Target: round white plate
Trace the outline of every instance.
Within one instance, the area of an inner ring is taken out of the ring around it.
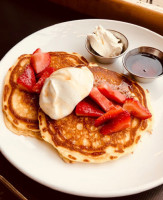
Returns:
[[[144,134],[134,153],[121,158],[118,160],[109,162],[102,164],[84,164],[80,163],[72,164],[67,164],[63,162],[52,147],[44,142],[28,137],[18,136],[9,131],[4,125],[2,111],[0,111],[0,143],[1,151],[6,158],[17,168],[26,175],[40,183],[53,189],[76,195],[96,197],[111,197],[128,195],[141,192],[157,186],[163,183],[163,128],[162,124],[163,118],[163,77],[149,84],[142,84],[143,87],[148,89],[151,95],[151,101],[155,118],[153,130],[153,134]],[[145,45],[155,47],[163,51],[163,39],[160,35],[138,26],[117,21],[92,19],[90,20],[82,20],[66,22],[49,27],[39,31],[31,35],[20,42],[9,51],[2,60],[0,64],[0,94],[2,95],[4,76],[20,54],[31,53],[39,47],[44,51],[60,51],[77,52],[92,61],[92,59],[85,49],[85,40],[86,34],[90,33],[94,30],[95,26],[101,24],[104,28],[113,29],[121,32],[126,35],[129,41],[129,49]],[[123,68],[120,59],[116,64],[107,66],[110,69],[121,72]],[[0,97],[0,105],[2,100]]]

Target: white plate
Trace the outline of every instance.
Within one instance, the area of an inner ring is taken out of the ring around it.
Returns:
[[[154,82],[142,86],[150,91],[151,95],[151,100],[155,116],[154,129],[152,134],[145,134],[141,141],[138,145],[134,153],[121,158],[117,161],[113,161],[102,164],[67,164],[62,161],[51,146],[45,143],[29,137],[18,136],[10,132],[5,126],[3,120],[2,111],[0,111],[0,143],[1,151],[6,158],[17,168],[22,172],[31,178],[53,189],[76,195],[96,197],[109,197],[122,196],[141,192],[157,186],[163,183],[163,128],[162,124],[163,118],[163,77]],[[134,25],[117,21],[92,19],[94,20],[84,20],[72,21],[55,25],[44,29],[33,34],[21,41],[8,52],[2,60],[0,64],[0,72],[1,76],[0,83],[0,93],[2,96],[4,77],[8,69],[21,54],[32,53],[36,48],[41,47],[43,51],[60,51],[77,52],[90,60],[92,59],[88,54],[85,48],[85,37],[87,33],[90,33],[94,30],[95,26],[100,24],[109,29],[113,29],[121,32],[127,36],[130,45],[129,49],[145,45],[155,47],[163,51],[163,38],[157,34],[141,27]],[[108,66],[108,68],[118,71],[122,71],[121,59],[115,66]]]

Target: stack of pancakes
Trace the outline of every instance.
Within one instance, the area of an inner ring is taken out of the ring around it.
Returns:
[[[79,162],[100,163],[119,158],[121,156],[127,153],[133,152],[133,148],[137,144],[141,137],[142,131],[151,130],[151,126],[152,118],[146,120],[142,120],[132,117],[131,123],[131,127],[110,135],[102,135],[99,130],[100,128],[95,127],[94,124],[95,118],[82,116],[80,117],[75,115],[75,111],[69,115],[59,120],[53,120],[42,111],[39,107],[39,95],[22,90],[17,83],[17,79],[18,77],[30,62],[31,55],[21,55],[15,64],[8,71],[5,81],[3,97],[3,110],[5,123],[9,130],[19,135],[31,136],[37,138],[42,139],[51,144],[52,144],[62,158],[67,162]],[[65,67],[75,67],[86,66],[90,69],[94,76],[94,85],[96,86],[102,82],[106,81],[122,93],[129,97],[134,97],[145,107],[149,107],[149,100],[148,95],[141,86],[124,75],[96,66],[94,66],[88,63],[85,58],[76,53],[56,52],[50,52],[51,60],[50,66],[59,69]]]

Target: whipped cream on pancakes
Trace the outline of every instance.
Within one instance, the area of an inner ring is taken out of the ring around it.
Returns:
[[[77,104],[87,96],[88,96],[93,86],[94,78],[92,72],[86,67],[77,68],[71,67],[66,67],[68,68],[63,68],[56,71],[52,73],[50,77],[46,79],[44,85],[40,94],[39,103],[42,110],[51,118],[57,120],[62,118],[70,114],[74,109]]]

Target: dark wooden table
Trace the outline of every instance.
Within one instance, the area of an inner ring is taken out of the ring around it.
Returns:
[[[66,21],[72,20],[92,18],[92,17],[77,13],[71,10],[54,4],[48,1],[34,0],[23,1],[21,0],[1,0],[0,3],[0,60],[10,48],[25,37],[34,32],[41,29],[54,24]],[[82,200],[87,199],[91,199],[93,198],[80,197],[62,193],[48,188],[34,181],[26,176],[20,172],[8,162],[4,156],[0,152],[0,174],[6,178],[10,182],[28,199],[30,200],[61,199]],[[110,200],[114,199],[119,200],[163,200],[163,185],[148,191],[135,195],[125,197],[113,198],[109,198]],[[19,199],[11,192],[0,182],[0,200],[14,200]]]

